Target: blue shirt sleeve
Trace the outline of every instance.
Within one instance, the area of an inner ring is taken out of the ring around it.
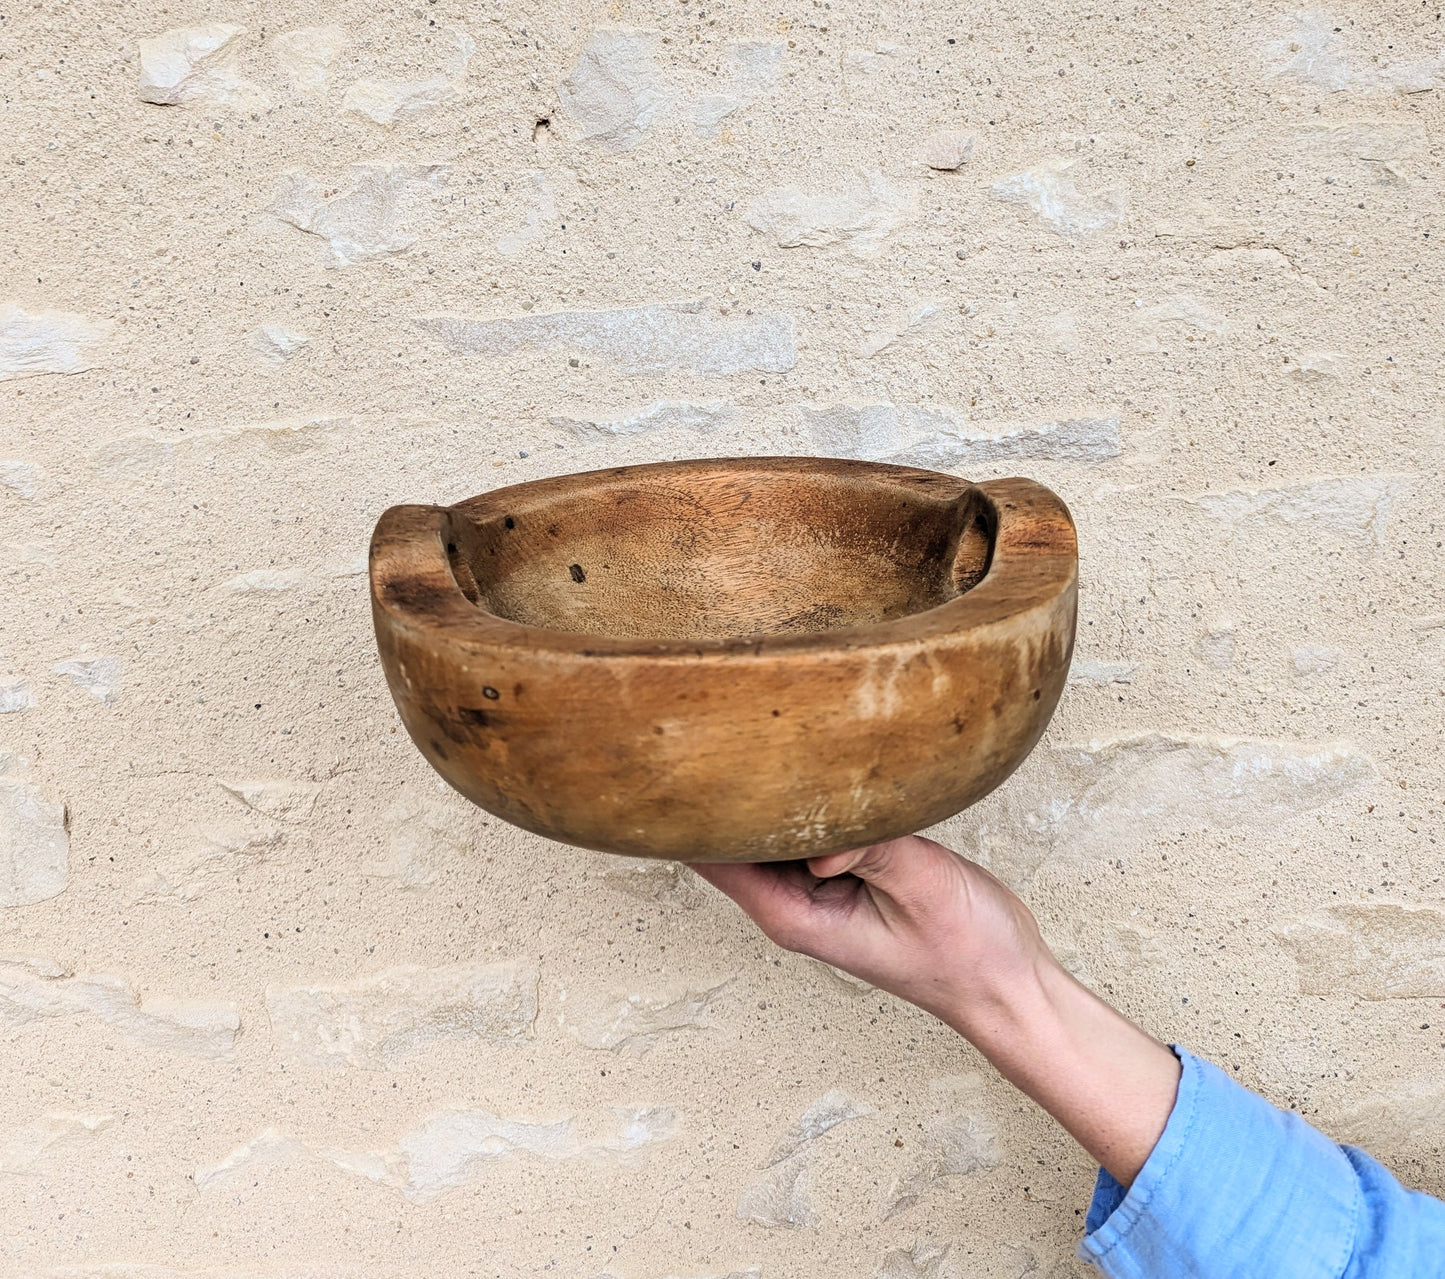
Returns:
[[[1101,1169],[1079,1253],[1111,1279],[1411,1279],[1445,1279],[1445,1202],[1405,1190],[1381,1165],[1360,1150],[1338,1146],[1294,1114],[1280,1110],[1236,1083],[1217,1068],[1175,1047],[1183,1068],[1178,1095],[1163,1135],[1128,1191]]]

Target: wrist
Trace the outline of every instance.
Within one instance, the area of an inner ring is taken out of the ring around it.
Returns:
[[[1049,951],[1040,947],[1039,952],[1022,955],[1014,962],[974,970],[966,987],[952,994],[947,1007],[937,1015],[991,1058],[991,1046],[1046,1037],[1062,1023],[1064,1006],[1076,992],[1085,993]]]

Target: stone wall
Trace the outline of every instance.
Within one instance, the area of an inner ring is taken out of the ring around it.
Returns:
[[[808,960],[778,953],[685,869],[591,856],[511,830],[444,790],[399,728],[374,655],[363,566],[368,532],[382,509],[615,462],[717,454],[820,452],[1043,480],[1071,503],[1082,539],[1082,618],[1072,683],[1044,744],[1003,790],[940,832],[1022,890],[1071,968],[1157,1034],[1186,1043],[1336,1135],[1367,1143],[1415,1185],[1445,1191],[1445,929],[1440,780],[1445,714],[1441,363],[1445,29],[1437,4],[1379,0],[1300,14],[1282,5],[683,3],[134,4],[23,2],[0,15],[0,570],[6,587],[0,665],[0,1274],[867,1278],[1067,1276],[1093,1169],[1075,1146],[930,1019]]]

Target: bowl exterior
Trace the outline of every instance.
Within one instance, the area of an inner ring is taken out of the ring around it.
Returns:
[[[372,545],[372,609],[382,665],[401,718],[418,749],[451,785],[493,815],[555,840],[612,853],[690,861],[794,860],[885,840],[929,826],[977,802],[1011,774],[1041,736],[1064,688],[1075,636],[1077,555],[1072,521],[1058,496],[1028,480],[998,480],[978,485],[998,524],[991,564],[981,583],[939,607],[890,623],[806,636],[761,636],[729,641],[627,641],[534,628],[498,618],[463,595],[448,563],[452,511],[434,507],[395,507],[380,520]],[[967,485],[950,477],[878,465],[887,483]],[[865,464],[777,458],[767,465],[859,468]],[[646,470],[727,464],[659,464]]]
[[[441,645],[377,610],[377,632],[388,681],[407,732],[439,773],[471,801],[509,822],[562,842],[614,853],[689,861],[766,861],[804,858],[888,839],[929,826],[977,802],[1010,775],[1039,739],[1064,687],[1073,642],[1076,596],[1072,586],[1044,605],[988,626],[906,644],[694,660],[557,653],[515,645]]]

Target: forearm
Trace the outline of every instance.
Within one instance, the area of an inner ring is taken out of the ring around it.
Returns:
[[[930,841],[915,837],[799,863],[702,865],[697,871],[739,901],[774,941],[849,971],[939,1017],[974,1043],[1008,1080],[1054,1116],[1102,1166],[1082,1248],[1104,1274],[1121,1279],[1185,1275],[1289,1275],[1293,1279],[1339,1279],[1342,1274],[1415,1278],[1436,1271],[1445,1250],[1445,1204],[1403,1191],[1384,1170],[1356,1152],[1343,1151],[1295,1115],[1277,1109],[1183,1049],[1178,1057],[1074,981],[1049,953],[1027,907],[994,876]]]
[[[972,993],[947,1011],[943,1019],[976,1046],[1001,1074],[1048,1112],[1122,1185],[1130,1185],[1162,1134],[1175,1101],[1181,1070],[1175,1055],[1081,985],[1048,956],[996,990]]]
[[[1162,1134],[1174,1103],[1181,1068],[1173,1054],[1074,981],[1049,953],[1032,915],[1016,895],[989,872],[929,840],[911,837],[806,863],[699,865],[698,872],[739,901],[776,942],[847,970],[941,1018],[973,1042],[1010,1081],[1045,1108],[1121,1183],[1132,1182]]]

